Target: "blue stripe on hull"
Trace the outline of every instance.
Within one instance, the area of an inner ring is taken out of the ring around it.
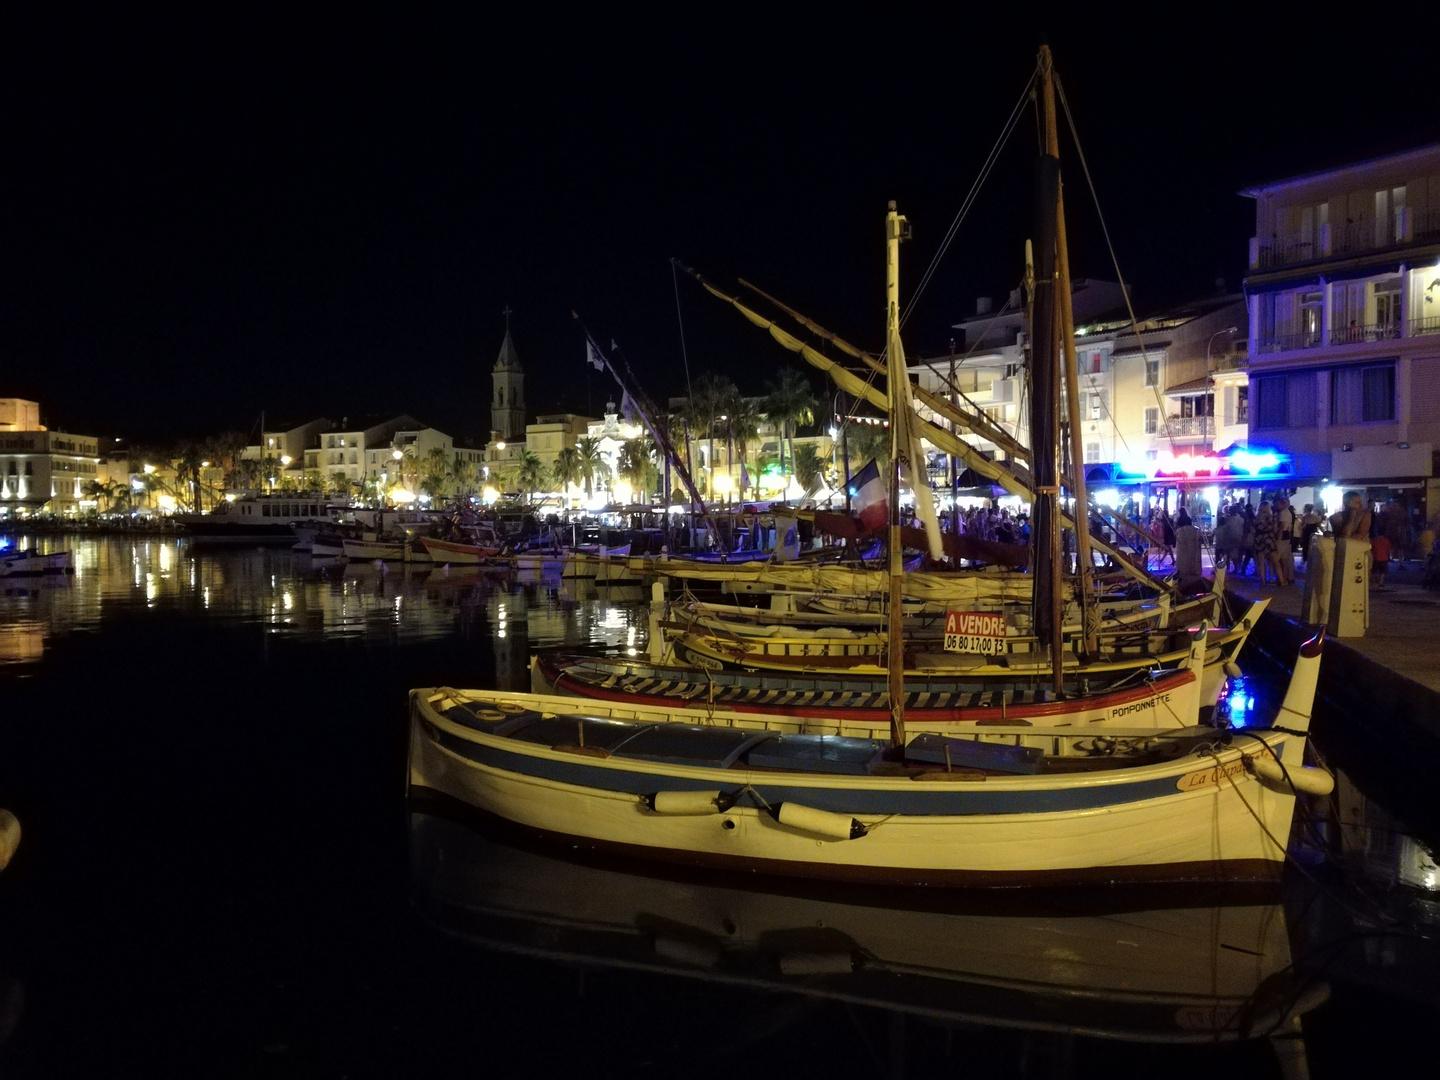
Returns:
[[[753,792],[770,805],[790,800],[819,809],[849,814],[927,816],[982,816],[1068,812],[1108,808],[1177,794],[1177,773],[1136,782],[1089,787],[1027,791],[985,790],[985,782],[914,783],[915,790],[868,790],[863,787],[791,787],[782,782],[767,783],[761,774],[751,773],[751,784],[741,800],[757,808],[761,805]],[[425,733],[445,749],[469,761],[520,775],[605,791],[647,795],[660,791],[709,791],[717,788],[717,779],[664,776],[628,770],[622,767],[593,765],[578,756],[573,762],[531,756],[471,742],[425,723]],[[1211,767],[1208,761],[1196,760],[1193,767],[1196,771]],[[745,787],[737,778],[730,786],[732,794]]]

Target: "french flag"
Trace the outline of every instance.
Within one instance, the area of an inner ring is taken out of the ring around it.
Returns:
[[[870,531],[881,529],[887,524],[889,515],[887,492],[876,461],[872,459],[864,468],[850,478],[850,491],[853,506],[864,529]]]

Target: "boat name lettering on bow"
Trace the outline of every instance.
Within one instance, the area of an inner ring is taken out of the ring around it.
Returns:
[[[1003,614],[979,612],[957,612],[951,611],[946,613],[944,644],[944,651],[1000,655],[1006,651],[1006,620]]]
[[[1245,775],[1244,760],[1238,760],[1226,764],[1223,768],[1216,767],[1183,775],[1177,781],[1177,789],[1184,791],[1221,783],[1222,779]]]
[[[1168,704],[1170,700],[1170,693],[1164,693],[1155,695],[1146,699],[1126,705],[1113,707],[1110,711],[1110,718],[1114,719],[1155,708],[1160,704]]]

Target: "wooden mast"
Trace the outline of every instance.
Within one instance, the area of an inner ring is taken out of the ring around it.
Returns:
[[[1059,160],[1047,150],[1037,158],[1035,180],[1035,214],[1033,226],[1034,287],[1031,326],[1031,420],[1030,431],[1034,501],[1032,526],[1033,630],[1039,649],[1050,653],[1054,690],[1058,697],[1063,687],[1063,647],[1060,609],[1062,596],[1060,545],[1058,462],[1059,367],[1057,357],[1057,303],[1055,295],[1055,232],[1057,221]],[[1041,69],[1048,70],[1048,50],[1041,50]]]
[[[1067,235],[1063,201],[1063,181],[1058,181],[1056,197],[1056,298],[1058,305],[1058,327],[1069,423],[1070,455],[1073,475],[1070,486],[1074,504],[1072,510],[1077,558],[1076,589],[1080,612],[1084,654],[1091,657],[1098,651],[1097,629],[1093,615],[1093,556],[1090,542],[1088,493],[1084,470],[1084,458],[1078,383],[1078,366],[1074,341],[1074,326]],[[1048,46],[1042,46],[1039,59],[1047,156],[1059,157],[1058,131],[1053,82],[1053,62]]]
[[[900,460],[908,450],[899,445],[901,426],[896,410],[903,406],[899,380],[908,380],[899,333],[899,244],[908,232],[907,220],[896,212],[896,202],[889,203],[886,221],[886,307],[888,384],[890,412],[890,466],[888,472],[889,520],[888,541],[889,565],[887,662],[892,746],[903,747],[906,742],[904,719],[904,651],[902,634],[904,582],[903,554],[900,536]]]

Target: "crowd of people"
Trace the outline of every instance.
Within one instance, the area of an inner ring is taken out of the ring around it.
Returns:
[[[1284,586],[1295,583],[1297,555],[1303,567],[1314,534],[1371,540],[1376,587],[1381,588],[1391,559],[1404,559],[1414,552],[1423,557],[1434,544],[1434,530],[1415,530],[1404,506],[1394,498],[1373,515],[1361,491],[1350,491],[1345,494],[1343,509],[1328,518],[1315,505],[1306,503],[1298,512],[1283,494],[1253,503],[1239,498],[1223,502],[1216,510],[1212,541],[1215,566],[1225,566],[1227,573],[1244,576],[1255,575],[1263,582]],[[1161,506],[1152,510],[1147,527],[1150,555],[1159,569],[1169,563],[1180,577],[1198,577],[1200,534],[1183,505],[1173,517]]]
[[[1023,512],[1013,513],[1007,508],[973,506],[960,512],[958,533],[978,539],[1009,544],[1024,544],[1029,542],[1031,530],[1028,513]],[[942,528],[949,529],[949,514],[942,516]]]

